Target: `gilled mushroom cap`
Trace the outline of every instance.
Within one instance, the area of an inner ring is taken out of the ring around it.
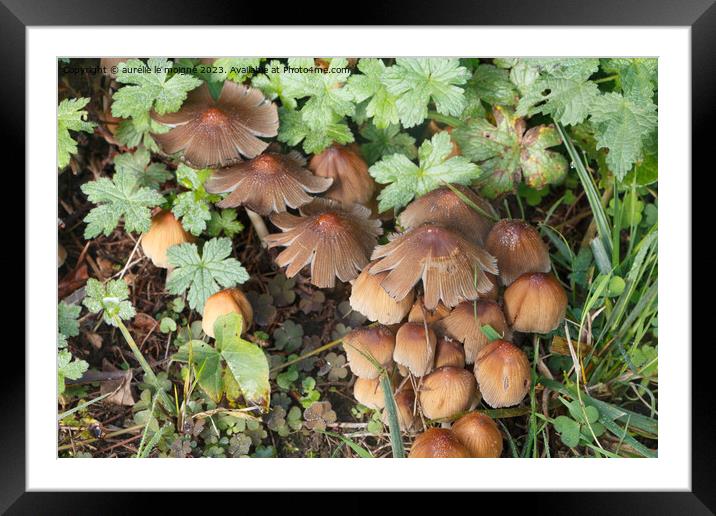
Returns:
[[[496,331],[504,336],[508,330],[508,326],[502,311],[498,304],[491,300],[479,300],[472,302],[464,302],[453,309],[451,313],[436,324],[436,329],[457,340],[464,344],[465,359],[468,364],[473,363],[477,354],[489,341],[482,329],[483,325],[489,325]]]
[[[519,404],[529,391],[530,387],[531,370],[527,357],[523,351],[509,342],[502,340],[495,340],[482,349],[478,354],[475,363],[475,374],[482,397],[487,404],[494,408],[508,407]]]
[[[448,307],[454,307],[462,301],[475,299],[482,293],[488,292],[492,286],[486,276],[486,272],[497,273],[496,261],[488,252],[452,231],[439,225],[426,223],[396,237],[389,243],[375,248],[371,259],[380,259],[371,269],[372,275],[385,271],[391,271],[381,283],[382,287],[395,299],[403,299],[418,281],[422,279],[424,291],[424,303],[427,309],[434,309],[440,300]]]
[[[429,324],[433,324],[448,315],[451,311],[441,302],[432,310],[428,310],[423,303],[423,298],[421,295],[412,306],[408,315],[408,322],[426,322]],[[388,272],[383,272],[381,277],[385,277]]]
[[[251,304],[241,290],[237,288],[230,288],[218,292],[209,297],[206,301],[203,312],[202,319],[202,328],[205,334],[213,338],[214,336],[214,324],[219,317],[233,312],[241,314],[243,321],[242,331],[245,332],[251,324],[253,319],[253,310]]]
[[[415,395],[410,382],[407,382],[403,388],[393,396],[396,404],[398,420],[401,431],[407,432],[411,432],[420,426],[420,421],[415,414]],[[382,420],[384,424],[388,424],[388,415],[385,409],[382,415]]]
[[[442,367],[449,366],[461,368],[465,368],[465,352],[462,345],[458,342],[446,337],[443,337],[438,340],[436,348],[434,365],[435,369]]]
[[[551,265],[548,250],[536,229],[522,220],[512,220],[502,219],[494,225],[487,238],[486,247],[489,252],[496,257],[501,279],[504,285],[509,285],[521,274],[531,272],[549,272]]]
[[[470,454],[466,447],[460,442],[451,430],[439,428],[430,428],[418,436],[413,443],[408,458],[469,458]]]
[[[293,278],[305,265],[311,264],[311,282],[321,288],[334,287],[336,277],[344,282],[355,279],[368,261],[368,257],[376,244],[378,235],[382,233],[380,222],[369,218],[371,212],[366,208],[357,204],[345,207],[334,201],[319,198],[300,208],[301,216],[296,216],[289,213],[279,213],[271,216],[271,221],[284,232],[268,235],[265,239],[269,247],[286,246],[276,259],[277,264],[282,267],[287,266],[286,275]]]
[[[229,208],[243,205],[262,215],[268,215],[275,212],[285,212],[287,207],[297,208],[311,202],[314,198],[307,193],[319,193],[325,191],[331,184],[331,179],[316,177],[305,168],[305,159],[295,150],[286,155],[275,153],[264,153],[249,161],[245,161],[213,173],[205,185],[206,191],[210,193],[231,193],[216,205],[221,208]]]
[[[271,137],[277,135],[279,122],[276,105],[266,100],[261,91],[227,80],[223,85],[221,93],[217,102],[212,98],[207,85],[203,84],[189,93],[186,100],[178,112],[161,115],[153,111],[152,118],[171,128],[167,133],[152,135],[167,155],[183,151],[184,160],[196,168],[215,168],[224,167],[241,161],[241,156],[252,158],[263,152],[269,144],[258,137]]]
[[[451,429],[460,442],[467,448],[473,458],[497,458],[501,456],[503,447],[503,437],[497,425],[493,419],[486,415],[478,412],[472,412],[465,415],[459,419],[452,425]]]
[[[369,408],[376,410],[384,409],[385,404],[385,400],[380,378],[369,379],[365,378],[357,377],[354,386],[354,398],[361,404]]]
[[[412,289],[404,299],[397,301],[387,294],[380,284],[383,279],[389,273],[385,272],[373,276],[369,271],[373,263],[368,263],[353,283],[349,300],[352,308],[365,316],[372,321],[377,321],[383,324],[393,324],[401,322],[412,306],[414,295]]]
[[[171,266],[167,258],[167,252],[168,248],[179,244],[194,241],[193,237],[185,231],[182,225],[176,218],[171,211],[163,210],[153,216],[150,228],[142,237],[141,243],[144,254],[152,261],[155,266],[162,268],[170,268]]]
[[[449,187],[445,186],[432,191],[411,202],[399,216],[399,222],[406,230],[414,228],[426,222],[435,222],[460,234],[465,238],[479,245],[483,245],[492,225],[490,220],[470,206],[457,194]],[[467,187],[459,185],[453,187],[477,206],[489,214],[492,209],[487,202]]]
[[[522,275],[507,288],[504,295],[505,310],[508,321],[516,331],[532,333],[547,333],[557,328],[564,319],[568,300],[565,291],[557,279],[552,274],[536,273],[530,273]]]
[[[374,180],[369,174],[367,164],[359,154],[356,147],[335,144],[318,154],[314,155],[309,164],[309,168],[318,176],[333,179],[333,184],[324,196],[346,204],[358,203],[366,205],[372,199],[375,188]]]
[[[402,325],[396,334],[396,345],[393,356],[395,362],[408,368],[413,375],[419,377],[425,375],[432,369],[436,345],[436,336],[432,329],[428,328],[426,329],[424,323],[413,323],[409,322]]]
[[[345,335],[343,339],[343,345],[346,352],[348,363],[351,370],[358,377],[370,379],[377,378],[381,372],[367,357],[371,357],[385,369],[393,363],[393,353],[395,345],[395,337],[392,331],[383,325],[374,327],[358,328]]]
[[[479,402],[479,395],[475,377],[467,369],[447,366],[438,368],[423,378],[419,391],[420,404],[424,415],[430,419],[442,419],[452,417],[468,409],[473,402]]]

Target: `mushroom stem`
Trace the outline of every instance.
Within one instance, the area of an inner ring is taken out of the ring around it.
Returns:
[[[248,208],[245,208],[247,214],[261,242],[262,246],[266,247],[265,237],[269,234],[267,227],[262,217],[257,213]]]

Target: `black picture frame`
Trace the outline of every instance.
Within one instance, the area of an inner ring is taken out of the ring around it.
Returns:
[[[716,100],[716,5],[713,0],[616,0],[582,1],[569,0],[530,2],[519,0],[501,0],[493,2],[463,1],[432,2],[427,0],[414,0],[404,7],[393,1],[357,6],[344,12],[336,10],[337,3],[300,8],[299,4],[285,10],[283,20],[260,4],[250,6],[224,0],[205,0],[199,2],[128,0],[121,1],[73,0],[56,1],[0,0],[0,60],[5,72],[0,80],[0,116],[4,145],[8,149],[25,149],[25,58],[26,46],[25,31],[28,26],[75,25],[196,25],[305,23],[314,25],[321,23],[440,25],[523,25],[690,26],[692,42],[692,163],[712,164],[713,130]],[[710,378],[713,361],[699,359],[692,362],[692,492],[664,493],[560,493],[558,502],[548,500],[555,494],[535,493],[524,496],[511,495],[511,511],[548,509],[550,513],[606,514],[712,514],[716,509],[716,444],[716,426],[709,410],[712,404]],[[13,514],[99,514],[132,512],[148,503],[143,497],[118,493],[27,493],[25,487],[25,448],[17,443],[25,443],[25,398],[24,357],[16,351],[12,368],[3,368],[0,402],[1,426],[0,510]],[[205,504],[200,495],[188,497],[173,494],[168,497],[188,512],[192,503]],[[17,163],[13,172],[25,169],[24,153],[14,152]],[[346,507],[355,507],[350,495],[341,502]],[[256,502],[244,499],[241,507],[246,510]],[[683,341],[681,347],[690,344],[687,328]],[[482,505],[488,503],[487,494],[480,494]],[[412,499],[425,507],[424,500],[416,496]],[[559,479],[555,479],[555,490],[559,489]],[[26,325],[31,314],[25,312]]]

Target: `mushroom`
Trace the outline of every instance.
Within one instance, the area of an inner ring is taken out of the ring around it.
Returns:
[[[483,245],[492,225],[491,220],[466,203],[458,194],[449,187],[445,186],[432,191],[411,202],[399,216],[399,223],[407,230],[417,227],[426,222],[435,222],[460,234],[467,239],[481,246]],[[491,214],[492,208],[488,202],[481,198],[467,187],[460,185],[452,186],[472,203],[485,212]]]
[[[519,404],[529,391],[531,374],[530,366],[527,357],[523,351],[511,343],[503,340],[495,340],[482,349],[476,357],[474,371],[483,400],[493,408],[508,407]]]
[[[444,337],[437,341],[434,366],[437,369],[441,367],[448,366],[463,368],[465,367],[465,352],[461,344],[447,337]]]
[[[419,392],[419,399],[423,414],[430,419],[443,419],[452,417],[468,409],[472,403],[479,403],[479,395],[475,377],[466,369],[457,367],[445,366],[436,369],[423,378]]]
[[[409,322],[402,325],[396,333],[396,344],[393,356],[395,362],[406,367],[415,376],[419,377],[425,375],[432,369],[436,345],[436,336],[432,329],[428,328],[424,323],[413,323]]]
[[[401,322],[411,308],[414,298],[412,289],[403,300],[396,301],[385,292],[380,284],[389,272],[384,272],[374,275],[370,274],[369,271],[374,262],[370,262],[361,272],[352,284],[351,294],[349,300],[352,308],[372,321],[377,321],[383,324],[395,324]]]
[[[243,318],[242,333],[244,333],[251,324],[253,319],[253,310],[251,305],[244,293],[238,288],[230,288],[219,291],[208,298],[205,303],[202,318],[202,328],[205,334],[213,338],[214,336],[214,324],[219,317],[233,312],[238,313]]]
[[[514,330],[530,333],[547,333],[557,328],[564,319],[567,305],[567,296],[561,284],[552,274],[536,273],[530,273],[522,275],[507,288],[504,294],[504,301],[507,320],[512,326]]]
[[[488,252],[450,230],[439,225],[426,223],[396,237],[389,243],[375,248],[371,259],[380,259],[371,269],[371,274],[390,271],[380,285],[395,299],[403,299],[421,278],[424,290],[424,303],[426,308],[435,309],[441,300],[447,307],[454,307],[462,301],[475,299],[482,293],[488,292],[492,286],[486,276],[486,272],[497,274],[496,261]]]
[[[496,257],[501,279],[504,285],[508,286],[521,274],[531,272],[549,272],[551,265],[548,250],[536,229],[522,220],[512,220],[502,219],[494,225],[487,238],[486,247],[489,252]]]
[[[448,429],[436,428],[430,428],[418,436],[413,443],[408,458],[469,458],[470,454],[467,448],[460,442],[452,431]]]
[[[409,322],[426,322],[429,324],[433,324],[448,315],[450,311],[441,301],[434,310],[428,310],[424,305],[422,296],[415,301],[407,317]],[[388,275],[385,271],[382,275]]]
[[[345,207],[334,201],[319,198],[300,208],[301,216],[296,216],[289,213],[279,213],[271,216],[271,221],[284,232],[268,235],[266,241],[269,247],[283,246],[287,248],[276,257],[277,264],[282,267],[287,267],[286,273],[287,277],[293,277],[306,265],[311,264],[311,282],[319,288],[334,287],[336,277],[344,282],[356,279],[361,269],[369,262],[368,257],[376,244],[377,238],[382,232],[379,221],[370,219],[370,210],[358,204]]]
[[[210,193],[230,193],[224,199],[216,204],[219,208],[230,208],[242,205],[264,216],[279,212],[285,212],[287,207],[298,208],[312,201],[313,197],[307,193],[323,193],[331,184],[332,180],[315,176],[305,168],[306,161],[298,152],[292,151],[286,155],[270,152],[262,154],[251,160],[242,162],[230,167],[216,171],[205,184],[206,191]]]
[[[346,204],[359,203],[365,205],[370,201],[375,190],[375,184],[373,179],[369,174],[367,164],[359,154],[355,145],[348,146],[335,144],[318,154],[314,155],[309,164],[309,168],[318,176],[326,178],[332,178],[333,184],[324,196]]]
[[[451,430],[460,442],[469,450],[470,454],[473,458],[497,458],[501,456],[503,447],[503,437],[497,425],[493,419],[486,415],[478,412],[470,412],[459,419],[452,425]]]
[[[379,377],[372,379],[357,377],[354,386],[354,398],[361,404],[367,407],[375,410],[379,410],[385,408],[385,401],[382,386]]]
[[[392,331],[384,326],[374,326],[376,327],[358,328],[343,337],[343,344],[351,371],[358,377],[369,379],[377,378],[381,372],[368,357],[370,357],[382,367],[387,368],[392,364],[395,345],[395,337]]]
[[[496,331],[504,336],[508,330],[508,326],[502,311],[498,304],[491,300],[480,300],[463,302],[452,310],[452,312],[436,324],[436,329],[457,340],[464,344],[465,361],[469,364],[473,363],[478,352],[489,343],[487,336],[482,330],[483,325],[489,325]]]
[[[191,91],[179,111],[161,115],[153,111],[151,116],[156,121],[168,126],[170,130],[165,133],[152,135],[166,154],[182,152],[184,160],[195,168],[216,168],[228,166],[241,161],[243,157],[252,158],[262,153],[269,144],[258,137],[276,137],[279,124],[277,108],[275,104],[267,101],[261,91],[228,80],[224,82],[218,101],[213,99],[206,83]]]
[[[163,210],[153,216],[150,228],[141,238],[141,243],[144,254],[150,259],[156,267],[171,269],[172,267],[167,258],[167,251],[169,247],[183,243],[192,242],[194,239],[189,233],[185,231],[182,225],[176,218],[171,211]]]
[[[393,396],[394,398],[397,410],[398,422],[401,430],[405,432],[411,432],[420,426],[420,419],[415,417],[415,395],[410,382],[406,382],[403,388]],[[384,409],[382,416],[382,420],[384,424],[388,424],[388,412]]]

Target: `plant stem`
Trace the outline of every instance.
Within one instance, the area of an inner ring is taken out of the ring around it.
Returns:
[[[114,315],[113,319],[123,336],[143,370],[149,382],[155,385],[159,382],[151,367],[143,356],[136,343],[126,327],[118,316]]]
[[[262,246],[266,247],[265,239],[269,232],[267,227],[262,217],[257,213],[253,211],[248,208],[244,208],[258,236]]]
[[[388,422],[391,444],[394,458],[405,458],[405,451],[403,445],[400,429],[395,401],[389,376],[387,371],[383,370],[380,377],[381,386],[384,395],[385,409],[388,416]]]
[[[441,114],[436,112],[428,112],[428,118],[437,122],[443,123],[451,126],[452,127],[461,127],[465,125],[463,121],[455,117],[450,116]]]

